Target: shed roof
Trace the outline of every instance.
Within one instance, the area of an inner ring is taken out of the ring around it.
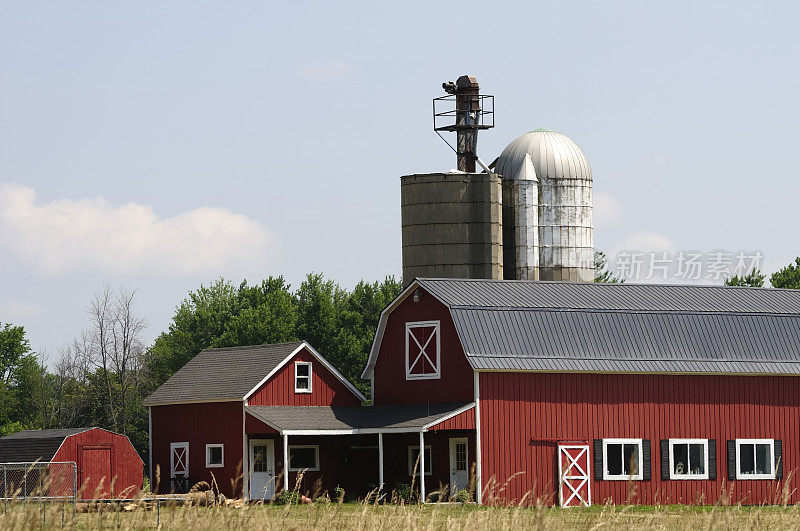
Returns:
[[[410,287],[420,286],[448,307],[469,362],[475,370],[534,371],[710,373],[750,374],[800,374],[800,290],[789,290],[711,286],[573,283],[565,282],[431,279],[417,279]],[[377,360],[377,340],[363,375],[368,375]],[[378,328],[381,335],[387,316],[385,312]],[[396,302],[409,294],[408,289]]]
[[[86,428],[52,429],[36,430],[24,430],[0,438],[0,462],[20,462],[51,461],[66,437],[87,431],[94,428],[88,427]]]
[[[391,431],[423,431],[429,427],[475,406],[473,402],[449,402],[444,403],[374,406],[247,406],[246,411],[254,417],[281,432],[335,431],[366,432]]]

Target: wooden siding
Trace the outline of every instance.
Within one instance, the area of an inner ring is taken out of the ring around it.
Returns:
[[[431,431],[442,430],[475,430],[475,409],[472,408],[457,415],[451,418],[441,422],[435,425],[430,428]]]
[[[303,349],[299,352],[253,394],[248,400],[248,405],[260,405],[324,406],[328,405],[335,406],[360,405],[361,401],[357,396],[307,350]],[[294,361],[303,361],[312,362],[312,393],[295,393],[294,386]]]
[[[598,505],[608,499],[616,503],[714,503],[720,498],[723,483],[728,486],[726,440],[740,438],[767,438],[783,440],[784,477],[796,476],[800,458],[800,378],[784,376],[723,376],[498,373],[482,372],[480,376],[480,405],[482,477],[485,486],[493,480],[502,484],[517,472],[499,499],[506,501],[520,500],[527,491],[551,504],[557,481],[555,447],[557,440],[588,440],[593,460],[592,440],[606,438],[642,438],[652,441],[651,480],[633,482],[634,491],[630,493],[627,481],[591,480],[592,502]],[[662,438],[715,438],[717,449],[716,480],[661,480],[659,442]],[[774,503],[780,490],[780,481],[740,480],[732,484],[733,501],[748,504]],[[795,483],[791,488],[790,504],[800,502]]]
[[[207,403],[155,406],[151,407],[152,421],[152,455],[154,476],[158,465],[160,473],[151,483],[158,493],[168,493],[170,489],[170,442],[189,442],[189,480],[212,482],[212,473],[222,493],[229,497],[241,495],[242,438],[243,428],[243,402],[218,402]],[[224,468],[205,468],[205,444],[224,444]]]
[[[113,496],[130,498],[137,494],[141,488],[143,480],[143,462],[126,436],[110,432],[100,428],[95,428],[66,438],[51,460],[60,462],[69,461],[77,463],[78,488],[86,487],[80,495],[85,499],[94,499],[97,484],[101,478],[89,477],[92,470],[110,471],[112,477],[106,479],[105,486],[113,479],[114,483]],[[89,450],[93,449],[102,450],[94,453],[106,460],[110,456],[110,467],[105,463],[91,463],[85,461],[92,452],[82,452],[83,449]],[[110,497],[111,492],[103,492],[97,490],[98,497]]]
[[[420,288],[423,295],[419,303],[414,303],[411,294],[392,311],[388,317],[387,322],[374,371],[374,394],[373,401],[374,405],[434,402],[467,401],[473,400],[473,372],[466,358],[447,307]],[[405,327],[407,322],[427,321],[438,320],[441,324],[441,378],[425,380],[406,380],[405,371]]]

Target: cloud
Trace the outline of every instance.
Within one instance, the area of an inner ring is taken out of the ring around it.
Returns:
[[[604,229],[612,227],[620,223],[624,216],[624,210],[620,202],[613,196],[605,192],[594,191],[594,200],[593,219],[595,228],[599,228]]]
[[[656,233],[645,231],[640,231],[629,235],[612,247],[609,252],[609,259],[622,251],[633,252],[654,252],[652,251],[674,253],[678,251],[678,245],[666,236]]]
[[[115,206],[103,198],[61,199],[46,203],[37,203],[34,189],[14,183],[0,183],[0,267],[23,267],[45,274],[56,275],[76,271],[88,271],[127,274],[165,275],[220,274],[225,270],[245,264],[248,268],[264,266],[270,259],[276,243],[271,233],[259,223],[223,208],[203,207],[191,210],[169,218],[159,218],[150,206],[131,203]]]
[[[298,70],[298,74],[303,78],[314,81],[330,81],[348,77],[354,70],[353,65],[349,62],[338,60],[328,60],[311,63],[301,66]]]

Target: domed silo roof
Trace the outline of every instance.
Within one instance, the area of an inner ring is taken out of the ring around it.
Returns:
[[[540,182],[546,179],[571,179],[592,180],[591,170],[587,157],[577,145],[568,137],[555,131],[544,129],[536,129],[517,138],[504,149],[498,160],[494,171],[507,179],[533,179],[538,178]],[[525,159],[527,154],[531,158],[537,176],[532,176],[530,171],[526,171]]]

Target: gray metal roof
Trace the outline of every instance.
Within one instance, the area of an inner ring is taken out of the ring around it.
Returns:
[[[166,382],[144,400],[144,405],[150,405],[166,403],[224,400],[240,400],[284,360],[305,342],[295,342],[253,346],[217,348],[203,350],[180,369]]]
[[[791,290],[713,286],[574,283],[562,282],[437,279],[415,279],[418,285],[449,307],[455,326],[470,364],[475,370],[537,371],[715,373],[748,374],[800,374],[800,290]],[[417,286],[413,284],[384,311],[364,375],[369,377],[375,364],[388,313]]]
[[[539,129],[522,135],[511,142],[503,151],[499,157],[494,171],[507,179],[529,178],[533,176],[524,177],[525,155],[529,155],[539,181],[546,179],[592,179],[591,169],[587,157],[577,145],[569,137],[557,132],[543,129]]]
[[[246,406],[246,411],[254,417],[281,431],[304,430],[330,431],[337,430],[397,430],[420,431],[426,426],[435,423],[475,404],[468,402],[441,403],[379,406],[340,406],[336,407],[322,406]]]
[[[0,462],[6,463],[11,462],[51,461],[66,437],[87,431],[93,428],[69,428],[66,429],[24,430],[0,438]]]

